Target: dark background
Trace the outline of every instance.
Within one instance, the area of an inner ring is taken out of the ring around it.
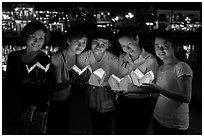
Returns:
[[[144,10],[146,10],[151,6],[155,7],[155,9],[161,9],[184,10],[200,10],[202,9],[202,5],[201,2],[3,2],[2,4],[3,10],[11,10],[13,4],[18,4],[22,3],[27,4],[34,4],[36,10],[46,10],[55,11],[53,10],[60,11],[68,11],[74,7],[75,6],[80,4],[84,6],[91,6],[91,5],[98,10],[109,10],[110,12],[119,13],[123,13],[128,10],[128,11],[140,8],[144,8]]]

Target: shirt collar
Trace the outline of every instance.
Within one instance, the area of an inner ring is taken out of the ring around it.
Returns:
[[[147,52],[143,49],[142,49],[141,53],[138,58],[138,60],[137,58],[134,62],[134,64],[136,64],[145,60],[147,56]]]

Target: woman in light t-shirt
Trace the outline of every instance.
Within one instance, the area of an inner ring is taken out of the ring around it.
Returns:
[[[113,101],[115,96],[113,92],[111,92],[109,88],[107,88],[108,84],[108,80],[111,75],[112,74],[113,74],[117,75],[118,67],[118,59],[115,55],[108,51],[106,50],[110,47],[113,35],[111,31],[111,30],[103,28],[96,28],[93,39],[91,45],[91,49],[87,51],[84,52],[79,56],[78,61],[80,67],[83,68],[88,65],[90,65],[93,72],[101,68],[105,71],[105,77],[103,83],[101,83],[101,86],[89,86],[87,87],[88,103],[89,113],[90,113],[93,129],[93,134],[96,135],[101,135],[103,134],[108,135],[112,134],[112,125],[114,105]],[[110,106],[106,109],[109,111],[105,112],[101,112],[101,107],[104,107],[103,102],[105,102],[108,101],[113,102],[109,104]]]
[[[186,134],[189,127],[189,103],[191,99],[192,89],[192,83],[193,73],[189,65],[177,59],[174,55],[174,43],[172,38],[172,34],[169,32],[161,32],[156,36],[155,41],[155,51],[157,56],[163,61],[163,65],[161,65],[158,71],[157,76],[156,84],[144,84],[149,88],[159,94],[159,95],[153,114],[154,119],[153,120],[153,125],[154,133],[157,134]]]

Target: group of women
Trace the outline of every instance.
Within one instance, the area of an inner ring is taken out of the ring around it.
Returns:
[[[7,80],[13,93],[18,99],[19,106],[16,124],[19,130],[18,134],[36,134],[28,128],[35,120],[35,114],[46,114],[46,128],[44,134],[90,134],[99,135],[104,134],[109,135],[114,134],[123,135],[127,134],[136,135],[145,135],[151,121],[153,121],[153,128],[154,134],[187,134],[189,126],[189,110],[188,105],[191,99],[193,73],[189,65],[177,59],[174,54],[175,43],[170,32],[161,32],[156,35],[154,42],[155,53],[163,63],[159,66],[155,56],[144,49],[140,43],[140,39],[139,34],[136,28],[132,26],[128,26],[120,29],[116,36],[116,40],[124,51],[118,57],[108,50],[110,47],[117,51],[119,47],[113,44],[113,35],[112,31],[106,28],[94,28],[93,35],[89,35],[90,30],[83,26],[71,28],[66,35],[65,48],[58,51],[49,57],[41,50],[49,40],[49,33],[45,25],[37,21],[32,21],[25,26],[22,31],[22,35],[23,41],[27,48],[20,51],[11,52],[8,57],[7,72]],[[128,91],[123,91],[127,94],[117,94],[117,91],[111,90],[108,80],[112,74],[121,78],[126,76],[138,69],[144,74],[152,70],[155,78],[152,83],[145,83],[141,86],[137,86],[131,83],[128,86]],[[87,66],[91,67],[91,73],[86,72],[85,77],[90,77],[99,69],[104,70],[105,74],[99,86],[89,84],[88,79],[79,77],[85,81],[72,79],[70,71],[74,65],[81,69]]]

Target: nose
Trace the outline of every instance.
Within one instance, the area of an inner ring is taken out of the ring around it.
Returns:
[[[96,45],[97,48],[101,48],[102,47],[98,42]]]
[[[38,39],[36,38],[35,37],[34,42],[38,42]]]
[[[78,43],[78,46],[81,47],[83,45],[80,43]]]
[[[161,47],[158,49],[163,50],[164,50],[164,47]]]
[[[124,49],[126,50],[130,50],[130,47],[129,46],[125,46]]]

